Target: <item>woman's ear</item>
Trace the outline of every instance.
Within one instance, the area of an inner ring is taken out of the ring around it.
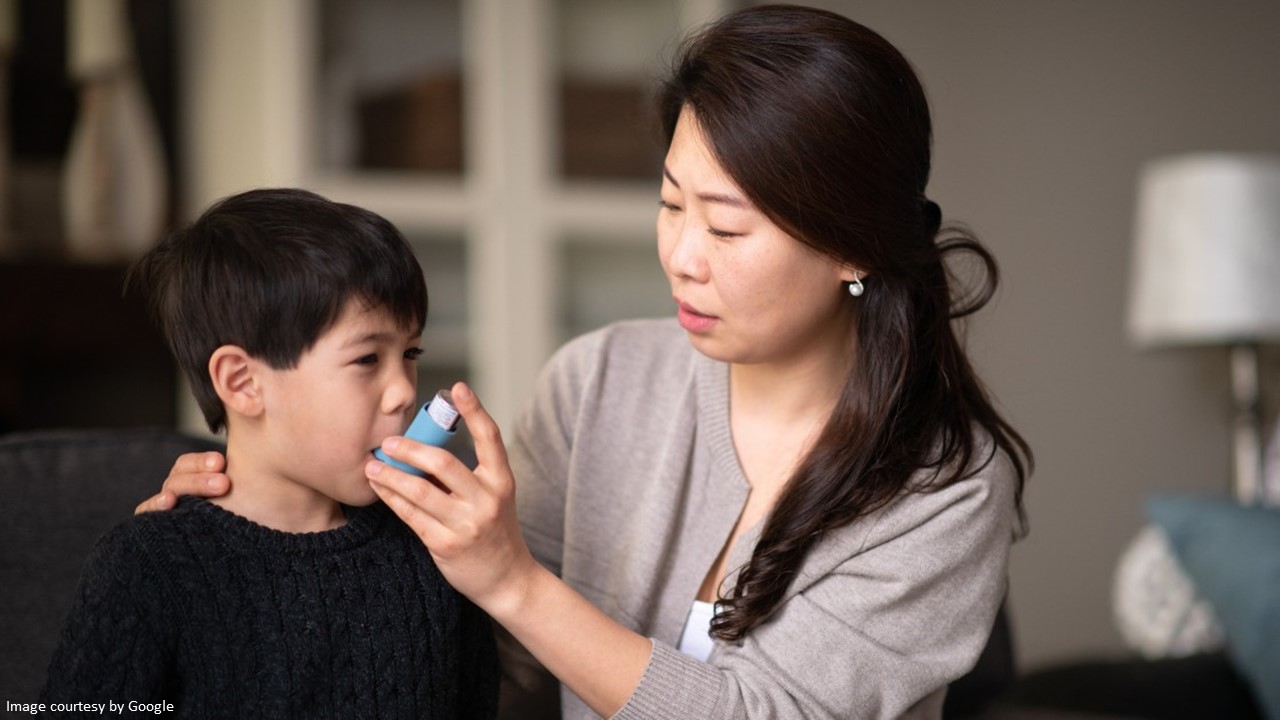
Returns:
[[[264,407],[260,380],[255,373],[258,364],[244,349],[233,345],[223,345],[216,349],[209,359],[208,369],[214,389],[229,413],[234,413],[242,416],[255,417],[261,414]]]
[[[864,280],[868,277],[866,271],[862,269],[849,264],[841,263],[839,273],[839,278],[842,283],[852,283],[856,280]]]

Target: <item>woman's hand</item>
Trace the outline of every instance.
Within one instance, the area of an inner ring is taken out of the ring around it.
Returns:
[[[649,640],[617,623],[537,562],[525,544],[515,512],[515,483],[498,428],[466,384],[458,383],[451,389],[453,398],[474,439],[478,464],[474,473],[449,452],[398,437],[384,441],[382,448],[391,456],[429,473],[431,481],[416,477],[374,460],[365,469],[375,491],[420,537],[448,582],[503,626],[552,673],[602,716],[612,716],[636,690],[653,650]]]
[[[178,497],[182,495],[192,495],[204,497],[214,497],[226,494],[230,488],[229,478],[222,472],[225,468],[226,460],[222,454],[213,451],[200,453],[189,453],[179,456],[165,481],[160,492],[144,501],[135,508],[135,514],[170,509],[175,506]]]
[[[455,383],[451,395],[474,440],[478,465],[473,472],[449,452],[401,437],[388,438],[381,447],[390,456],[429,473],[431,480],[415,477],[376,460],[367,464],[366,473],[376,494],[422,539],[448,583],[492,615],[499,618],[518,606],[538,566],[524,542],[516,515],[513,476],[499,429],[467,384]]]

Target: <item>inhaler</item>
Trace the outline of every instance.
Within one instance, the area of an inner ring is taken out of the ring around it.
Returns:
[[[420,443],[440,447],[445,446],[455,435],[459,413],[453,403],[449,390],[443,389],[438,391],[432,401],[423,405],[406,431],[403,436]],[[379,448],[373,452],[377,459],[407,473],[420,477],[425,477],[426,473],[403,462],[391,458]]]

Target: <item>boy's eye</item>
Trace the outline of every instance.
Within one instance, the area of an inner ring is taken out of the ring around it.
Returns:
[[[377,363],[378,357],[376,353],[372,353],[360,357],[355,360],[355,363],[361,365],[373,365]]]
[[[405,359],[416,361],[423,355],[424,351],[422,348],[412,348],[405,351],[404,355]]]

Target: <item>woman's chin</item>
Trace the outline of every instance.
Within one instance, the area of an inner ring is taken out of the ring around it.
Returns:
[[[709,333],[700,333],[686,332],[687,336],[692,346],[701,354],[713,360],[729,363],[741,362],[740,354],[732,351],[721,338]]]

